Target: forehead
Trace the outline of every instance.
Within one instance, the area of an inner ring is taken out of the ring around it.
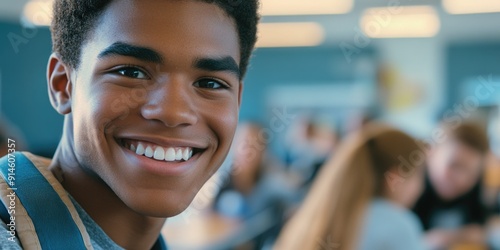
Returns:
[[[167,56],[165,61],[169,61],[169,57],[178,58],[209,56],[232,56],[238,63],[240,59],[238,35],[234,20],[215,4],[211,4],[199,1],[168,1],[146,0],[127,0],[125,1],[114,1],[108,6],[99,19],[93,32],[90,36],[89,42],[94,44],[94,50],[98,47],[106,47],[116,42],[123,42],[152,48]]]
[[[469,146],[461,142],[455,140],[451,142],[445,143],[441,146],[443,149],[445,154],[450,160],[457,161],[465,163],[469,163],[469,165],[474,165],[482,160],[482,156],[481,153]]]

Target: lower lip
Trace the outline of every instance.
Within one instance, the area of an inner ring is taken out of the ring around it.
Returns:
[[[146,157],[142,155],[138,155],[134,152],[122,146],[119,146],[125,151],[127,161],[138,167],[151,173],[156,175],[167,176],[178,176],[183,175],[187,172],[194,167],[194,163],[199,157],[201,153],[198,153],[192,156],[189,160],[185,161],[170,162],[166,161],[161,161]]]

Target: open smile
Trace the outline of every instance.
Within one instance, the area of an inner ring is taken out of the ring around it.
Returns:
[[[159,145],[151,142],[131,139],[119,139],[118,141],[121,146],[135,153],[136,155],[146,157],[157,161],[174,162],[183,162],[188,161],[195,155],[201,153],[204,149],[194,147],[186,146],[177,146],[173,145],[171,146]]]

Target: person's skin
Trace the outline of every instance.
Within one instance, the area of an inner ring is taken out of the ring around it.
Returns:
[[[447,249],[455,245],[466,244],[476,244],[483,247],[486,243],[486,233],[484,228],[479,225],[467,225],[461,228],[453,230],[447,229],[435,229],[431,230],[425,234],[425,240],[428,246],[432,249]]]
[[[431,184],[434,188],[441,199],[451,201],[467,193],[474,187],[481,177],[482,169],[482,163],[485,156],[476,150],[462,143],[455,141],[451,141],[446,143],[435,145],[430,151],[428,157],[428,171]],[[478,225],[468,225],[454,230],[444,229],[433,229],[426,233],[426,241],[430,246],[438,248],[445,248],[458,243],[477,243],[481,244],[485,242],[485,229]]]
[[[233,171],[234,175],[232,175],[234,187],[244,195],[249,195],[253,190],[258,181],[257,179],[266,149],[265,143],[259,140],[261,131],[261,128],[255,125],[248,124],[240,127],[240,128],[235,137],[235,146]]]
[[[476,184],[481,176],[482,170],[482,163],[485,156],[476,150],[462,143],[451,141],[449,142],[434,146],[430,151],[428,159],[429,165],[428,170],[431,183],[441,199],[451,201],[469,192]]]
[[[200,188],[222,163],[229,149],[237,123],[242,88],[239,73],[240,51],[236,24],[224,11],[215,5],[197,1],[113,1],[105,10],[86,43],[82,46],[80,66],[76,69],[69,67],[54,53],[48,61],[48,82],[51,101],[55,109],[65,116],[63,136],[51,165],[51,170],[59,177],[63,186],[108,235],[115,242],[126,249],[148,249],[154,244],[167,217],[174,216],[186,208]],[[165,147],[189,147],[196,148],[192,157],[187,161],[168,162],[137,155],[126,145],[139,143]]]
[[[387,198],[396,204],[402,207],[409,209],[414,206],[415,202],[417,201],[423,190],[424,186],[424,166],[418,166],[412,171],[410,175],[406,177],[402,177],[398,174],[399,172],[397,167],[392,168],[390,172],[392,174],[391,178],[396,178],[398,179],[393,179],[391,184],[387,179],[385,187],[385,197]]]

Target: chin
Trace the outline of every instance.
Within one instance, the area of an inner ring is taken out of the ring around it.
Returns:
[[[442,192],[438,192],[438,194],[442,200],[447,201],[451,201],[457,198],[459,196],[457,195],[452,193]]]
[[[134,211],[142,215],[151,217],[166,218],[172,217],[177,215],[184,211],[189,205],[189,203],[186,205],[182,205],[171,203],[173,204],[168,204],[156,202],[149,202],[146,204],[133,204],[127,205]]]
[[[194,199],[194,195],[182,194],[172,195],[170,192],[166,193],[159,194],[156,192],[152,192],[148,194],[144,194],[144,193],[121,198],[122,200],[129,208],[137,213],[145,216],[162,218],[166,218],[175,216],[179,214],[185,210],[190,204],[193,199]]]

